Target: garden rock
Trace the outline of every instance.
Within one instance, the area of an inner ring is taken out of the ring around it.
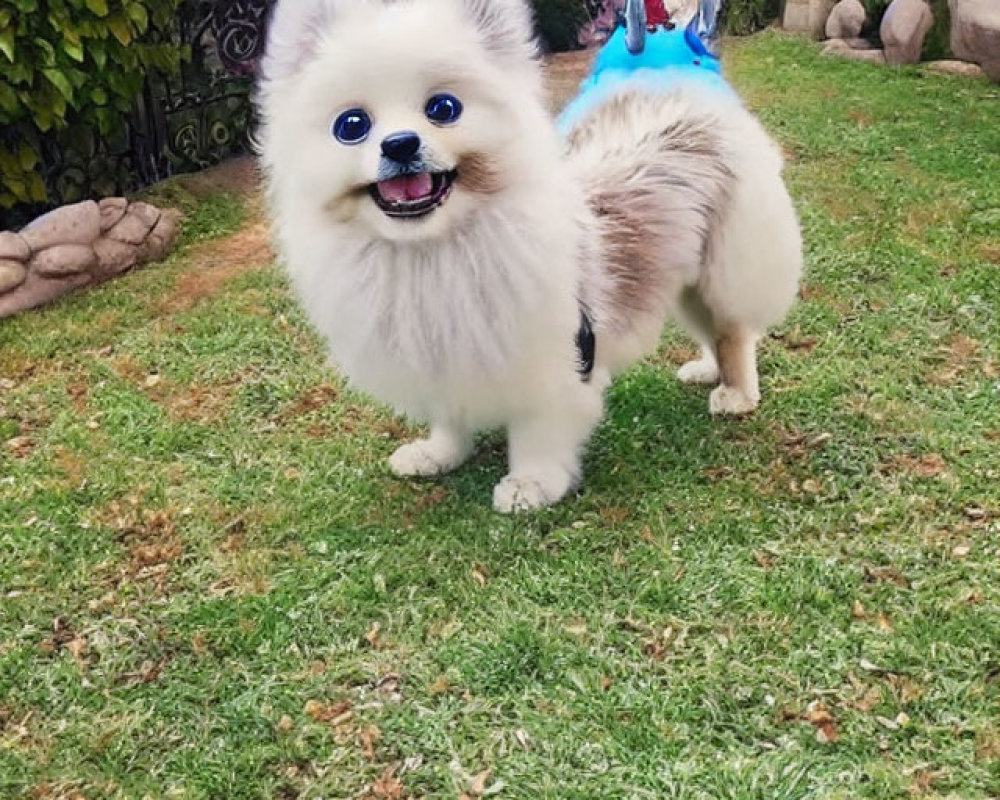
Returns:
[[[137,265],[139,261],[139,250],[134,246],[108,238],[103,238],[94,243],[94,249],[97,255],[100,278],[104,279],[116,276],[128,271]]]
[[[22,237],[33,251],[37,252],[58,244],[91,244],[101,233],[101,217],[97,202],[86,201],[57,209],[36,219],[20,232]]]
[[[145,203],[134,203],[128,210],[121,220],[108,231],[108,237],[114,240],[128,244],[137,245],[142,244],[159,219],[161,211],[150,205]]]
[[[31,271],[23,283],[15,290],[0,295],[0,319],[28,310],[50,304],[66,293],[82,288],[92,282],[92,277],[86,273],[51,279]]]
[[[987,75],[994,80],[1000,81],[1000,2],[996,0],[949,0],[949,5],[951,20],[951,48],[956,58],[980,64]]]
[[[26,262],[31,256],[31,249],[23,238],[16,233],[8,231],[0,232],[0,259],[8,259],[20,262]]]
[[[92,247],[88,245],[65,244],[51,247],[37,253],[31,262],[31,268],[46,277],[62,277],[87,272],[97,265],[97,257]]]
[[[180,212],[175,209],[169,209],[161,213],[159,219],[147,238],[140,252],[140,262],[158,261],[165,257],[170,247],[175,240],[178,233],[181,216]]]
[[[129,203],[125,198],[108,198],[99,203],[88,201],[57,209],[37,219],[19,232],[0,232],[0,319],[30,309],[45,305],[67,292],[103,282],[122,274],[137,266],[160,260],[167,254],[177,238],[181,216],[176,210],[163,211],[145,202]]]
[[[24,265],[17,261],[4,259],[0,259],[0,294],[11,291],[23,283],[27,275],[27,271]]]
[[[821,52],[822,55],[830,55],[843,57],[859,61],[880,64],[886,64],[886,58],[883,50],[874,48],[869,42],[863,39],[864,49],[852,46],[852,42],[841,39],[834,39],[827,41]]]
[[[925,37],[933,24],[934,18],[930,8],[924,0],[893,0],[883,18],[880,30],[880,35],[884,45],[886,61],[891,64],[914,64],[919,63]]]
[[[825,32],[828,39],[843,39],[847,40],[859,37],[867,21],[867,15],[866,10],[860,0],[840,0],[832,11],[826,22]]]
[[[826,23],[836,3],[836,0],[811,0],[809,12],[809,32],[812,37],[817,40],[823,40],[825,36]]]
[[[116,225],[125,215],[128,207],[128,201],[124,198],[118,197],[102,199],[99,204],[101,216],[101,229],[102,233],[106,232]]]
[[[936,73],[971,78],[977,78],[984,77],[985,73],[982,67],[977,64],[953,59],[946,59],[929,62],[924,65],[928,70]]]
[[[788,31],[798,33],[810,33],[810,0],[786,0],[786,4],[782,21],[782,27]]]

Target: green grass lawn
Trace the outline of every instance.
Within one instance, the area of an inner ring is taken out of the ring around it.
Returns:
[[[185,243],[169,263],[0,326],[0,798],[474,798],[873,798],[998,798],[1000,790],[1000,86],[821,58],[814,44],[769,33],[729,47],[729,73],[789,153],[788,177],[804,222],[808,269],[801,305],[763,348],[763,408],[746,422],[709,419],[706,389],[681,386],[671,374],[691,345],[669,331],[660,354],[618,381],[608,396],[608,417],[592,441],[582,490],[551,511],[510,519],[490,511],[490,490],[506,466],[500,437],[487,437],[471,465],[439,483],[411,483],[390,477],[384,459],[412,430],[337,380],[267,254],[253,203],[217,193],[195,204],[178,188],[173,197],[191,210]]]

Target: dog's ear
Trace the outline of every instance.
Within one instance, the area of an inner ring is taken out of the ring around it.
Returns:
[[[537,51],[535,43],[533,12],[526,0],[460,0],[465,13],[474,23],[488,49],[501,57],[525,58],[533,58]]]
[[[268,25],[266,52],[262,62],[262,74],[265,81],[283,80],[295,76],[315,54],[320,41],[334,15],[335,0],[278,0],[271,12]]]

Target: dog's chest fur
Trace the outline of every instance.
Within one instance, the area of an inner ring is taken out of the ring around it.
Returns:
[[[441,384],[505,377],[539,344],[562,350],[562,341],[538,342],[548,334],[546,321],[558,316],[559,298],[572,297],[574,289],[566,283],[568,269],[558,267],[559,254],[553,252],[541,231],[545,221],[507,213],[481,213],[468,225],[435,242],[407,244],[376,241],[342,252],[328,276],[296,276],[305,304],[316,303],[310,313],[331,342],[335,358],[358,383],[374,391],[386,391],[388,384],[412,380]],[[339,297],[336,310],[329,307],[330,296]],[[332,279],[341,285],[334,287],[326,283]]]

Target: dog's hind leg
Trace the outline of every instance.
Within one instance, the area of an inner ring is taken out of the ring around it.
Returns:
[[[713,415],[746,415],[755,410],[759,404],[760,400],[756,353],[756,347],[759,335],[744,326],[728,327],[717,336],[715,345],[722,382],[710,395],[710,410]]]
[[[429,438],[414,441],[398,448],[389,460],[390,467],[395,474],[402,477],[432,477],[452,471],[464,463],[473,450],[473,438],[470,432],[463,427],[456,425],[433,425]]]
[[[678,309],[679,320],[700,345],[701,353],[700,358],[687,362],[678,369],[677,376],[683,383],[690,384],[717,385],[720,380],[720,371],[717,355],[714,328],[711,313],[704,303],[698,291],[693,287],[689,287],[681,293]]]

